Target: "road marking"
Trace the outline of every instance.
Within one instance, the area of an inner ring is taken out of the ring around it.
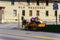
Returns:
[[[45,36],[32,36],[35,38],[42,38],[52,40],[58,40],[60,39],[54,38],[53,38]]]
[[[5,34],[17,36],[27,37],[38,38],[46,39],[51,40],[60,40],[57,38],[53,38],[46,36],[32,36],[28,34],[16,34],[9,32],[2,32],[4,33],[0,33],[1,34]]]
[[[29,36],[31,35],[23,34],[16,34],[9,32],[3,32],[5,33],[0,33],[1,34],[6,34],[10,35],[21,36]]]

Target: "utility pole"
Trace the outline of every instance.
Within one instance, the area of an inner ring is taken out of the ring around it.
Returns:
[[[20,12],[18,12],[18,30],[20,30]],[[20,9],[20,6],[18,6],[18,9]]]
[[[23,28],[23,24],[24,16],[22,16],[21,20],[22,18],[22,30]]]
[[[53,7],[53,11],[54,9],[55,11],[56,22],[56,26],[57,24],[57,14],[58,6],[58,2],[56,1],[54,1]]]
[[[20,18],[19,17],[20,17],[18,12],[18,29],[19,31],[20,29]]]
[[[57,10],[55,11],[56,21],[56,26],[57,24]]]

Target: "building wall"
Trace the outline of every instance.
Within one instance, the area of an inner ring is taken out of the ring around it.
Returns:
[[[39,11],[40,15],[41,16],[37,16],[41,19],[40,20],[48,22],[55,22],[56,20],[56,18],[54,14],[56,13],[54,11],[56,10],[53,10],[53,3],[49,3],[49,6],[46,6],[46,3],[40,3],[40,5],[38,7],[34,1],[34,3],[30,3],[30,5],[29,5],[25,2],[19,2],[21,3],[15,2],[14,6],[13,4],[12,6],[10,1],[0,1],[0,6],[1,6],[5,7],[4,12],[5,13],[1,16],[3,17],[2,20],[3,24],[5,22],[19,22],[15,19],[18,19],[18,12],[20,16],[20,21],[21,23],[22,11],[23,10],[25,10],[25,14],[24,18],[28,20],[32,17],[36,17],[36,11],[39,10],[40,12]],[[33,16],[29,16],[29,10],[32,10],[33,14]],[[14,16],[13,11],[13,10],[17,10],[17,16]],[[60,12],[60,7],[58,11],[58,17],[57,18],[59,19]],[[46,11],[47,11],[48,9],[49,13],[48,12],[49,16],[46,16]],[[60,2],[59,4],[59,8],[60,6]],[[58,23],[59,21],[58,19]]]

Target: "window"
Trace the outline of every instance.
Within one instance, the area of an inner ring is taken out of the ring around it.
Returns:
[[[18,0],[18,4],[20,4],[20,1],[22,0]]]
[[[15,21],[18,21],[18,19],[15,19]]]
[[[22,10],[22,15],[25,16],[25,10]]]
[[[27,0],[28,5],[30,5],[30,0]]]
[[[46,11],[46,16],[48,16],[48,11]]]
[[[15,16],[17,16],[17,10],[13,10],[14,17]]]
[[[50,1],[46,0],[46,6],[48,6],[49,2]]]
[[[17,1],[20,2],[20,0]]]
[[[14,0],[11,0],[11,5],[14,5]]]
[[[32,10],[29,11],[29,16],[32,16]]]
[[[39,0],[37,0],[37,5],[39,5]]]
[[[35,15],[39,16],[39,10],[37,10],[37,14]]]

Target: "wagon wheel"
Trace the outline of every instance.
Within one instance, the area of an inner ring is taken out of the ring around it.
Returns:
[[[37,31],[37,24],[35,23],[33,23],[33,27],[31,27],[31,30],[35,31],[36,29]]]
[[[34,31],[37,30],[37,27],[28,27],[28,30]]]
[[[34,22],[32,22],[28,23],[28,27],[27,25],[28,29],[29,30],[34,30],[35,25],[36,26]]]
[[[37,31],[37,27],[32,27],[31,30],[35,31],[36,29]]]

